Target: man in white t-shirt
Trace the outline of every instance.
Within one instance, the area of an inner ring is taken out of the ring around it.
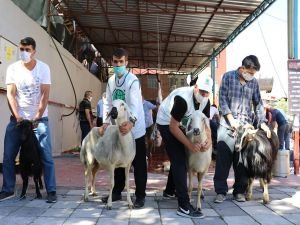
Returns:
[[[193,218],[202,218],[204,217],[203,213],[192,206],[188,195],[187,184],[187,180],[186,151],[196,152],[205,151],[211,146],[211,140],[209,137],[203,144],[197,143],[192,143],[185,135],[181,127],[185,128],[190,117],[195,110],[200,110],[209,118],[209,109],[210,105],[208,97],[212,90],[213,80],[208,76],[200,76],[192,87],[183,87],[173,90],[162,102],[158,110],[156,122],[164,143],[168,155],[170,159],[171,164],[166,187],[163,193],[163,197],[175,197],[176,192],[178,203],[178,207],[177,214],[184,217]],[[211,135],[208,127],[205,131],[208,137]]]
[[[122,48],[117,48],[113,53],[113,59],[112,63],[113,65],[114,75],[109,78],[106,89],[106,100],[103,107],[103,126],[99,128],[100,134],[104,132],[109,123],[108,112],[110,112],[112,108],[112,101],[118,99],[125,101],[133,115],[130,121],[125,121],[119,128],[121,133],[126,134],[131,131],[135,139],[136,147],[136,154],[132,164],[134,168],[134,175],[136,187],[135,195],[136,199],[134,203],[134,208],[142,208],[145,202],[147,177],[146,149],[145,144],[145,132],[146,134],[145,122],[142,99],[140,83],[136,76],[126,69],[128,62],[128,54],[126,50]],[[125,186],[125,168],[117,168],[115,171],[115,183],[112,195],[112,201],[116,201],[121,199],[121,193]],[[102,198],[103,203],[107,203],[108,196]]]
[[[51,83],[49,66],[41,61],[34,58],[36,51],[36,43],[34,39],[30,37],[26,37],[20,41],[19,50],[20,60],[10,65],[7,70],[6,79],[8,104],[12,115],[6,129],[4,144],[3,171],[3,185],[0,194],[0,201],[14,197],[14,193],[16,177],[15,166],[15,160],[21,145],[21,131],[17,124],[24,119],[33,120],[36,124],[36,128],[34,128],[34,133],[39,141],[44,175],[44,180],[47,192],[47,202],[50,203],[56,202],[56,183],[54,162],[52,156],[52,151],[50,133],[48,122],[48,110],[47,108]]]

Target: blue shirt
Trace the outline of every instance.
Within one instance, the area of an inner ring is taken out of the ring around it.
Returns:
[[[259,88],[258,81],[254,78],[250,81],[246,82],[246,84],[241,84],[239,77],[238,70],[226,72],[223,76],[219,92],[219,110],[221,115],[224,116],[231,113],[235,119],[237,119],[239,123],[243,124],[248,123],[252,123],[251,117],[252,105],[258,121],[259,126],[265,119],[264,110]]]
[[[287,118],[286,120],[285,115],[284,113],[277,109],[271,109],[272,117],[272,122],[275,122],[276,121],[279,127],[280,126],[285,125],[287,122]]]
[[[97,110],[96,108],[97,117],[99,117],[103,118],[103,101],[104,100],[100,99],[97,104]]]
[[[143,107],[144,111],[145,119],[146,128],[150,127],[153,123],[152,110],[157,107],[156,106],[150,102],[146,100],[144,100],[143,103]]]

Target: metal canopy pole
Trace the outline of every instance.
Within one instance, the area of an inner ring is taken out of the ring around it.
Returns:
[[[288,3],[288,10],[287,14],[288,20],[288,55],[289,59],[298,59],[298,0],[289,0]],[[299,114],[298,110],[295,110],[296,113],[293,114],[294,118],[293,124],[294,140],[294,172],[295,174],[299,174]],[[289,109],[294,108],[290,105],[289,105]],[[289,86],[289,93],[291,92],[290,89],[291,89]],[[289,96],[290,100],[292,96]],[[291,104],[291,101],[288,103]]]

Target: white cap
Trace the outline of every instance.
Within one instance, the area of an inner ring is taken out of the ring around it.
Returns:
[[[196,84],[198,88],[198,89],[209,92],[210,94],[212,91],[213,81],[210,76],[205,75],[201,75],[203,76],[198,76],[198,78],[196,82]]]

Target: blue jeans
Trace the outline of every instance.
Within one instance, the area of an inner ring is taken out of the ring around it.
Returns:
[[[9,192],[14,192],[15,184],[16,180],[15,161],[17,155],[20,149],[21,143],[21,137],[20,139],[21,132],[20,128],[16,127],[16,121],[12,117],[6,129],[4,143],[3,171],[3,184],[2,191]],[[34,131],[37,138],[40,144],[41,148],[41,154],[43,166],[44,180],[47,192],[56,191],[56,187],[55,168],[53,159],[49,126],[48,125],[48,118],[44,117],[39,120],[38,127]]]

